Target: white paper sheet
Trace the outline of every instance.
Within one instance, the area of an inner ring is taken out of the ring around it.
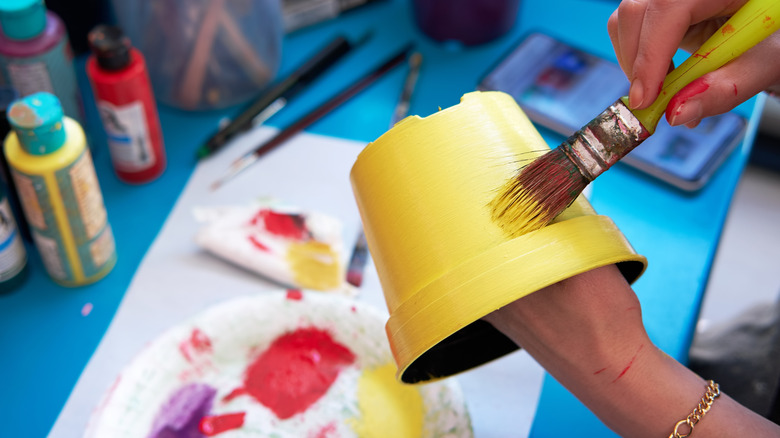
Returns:
[[[199,226],[191,214],[194,207],[217,205],[243,205],[260,198],[272,198],[308,210],[321,211],[343,221],[345,245],[351,249],[359,230],[360,222],[349,181],[349,172],[364,143],[304,133],[293,138],[216,191],[211,191],[210,186],[227,168],[230,162],[275,133],[272,128],[259,128],[247,134],[219,153],[198,165],[156,239],[141,264],[107,332],[81,376],[49,435],[54,438],[82,436],[91,412],[122,369],[150,341],[176,323],[194,315],[213,305],[237,296],[282,288],[257,275],[220,260],[197,247],[192,239]],[[544,372],[525,352],[520,351],[456,377],[464,392],[477,438],[527,437],[533,419]],[[385,310],[385,303],[374,267],[369,260],[360,295],[356,298]]]

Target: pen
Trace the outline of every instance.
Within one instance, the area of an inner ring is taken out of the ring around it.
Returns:
[[[286,105],[288,100],[300,92],[354,47],[344,36],[338,36],[286,78],[270,88],[270,90],[249,106],[225,126],[221,128],[214,134],[198,149],[196,154],[198,159],[205,158],[220,149],[229,141],[237,135],[244,132],[268,119]]]
[[[412,47],[411,44],[405,47],[378,67],[368,73],[352,85],[335,95],[322,105],[304,116],[280,132],[257,148],[241,157],[232,163],[226,174],[220,179],[214,182],[211,187],[214,191],[227,181],[246,169],[263,155],[286,141],[358,93],[398,65],[406,58]]]
[[[390,126],[391,128],[408,114],[412,96],[419,74],[420,67],[422,62],[422,56],[419,52],[415,52],[408,59],[409,68],[403,85],[401,94],[392,116]],[[363,280],[363,271],[368,258],[368,249],[365,234],[361,225],[355,246],[351,255],[347,269],[347,282],[356,287],[360,287]]]

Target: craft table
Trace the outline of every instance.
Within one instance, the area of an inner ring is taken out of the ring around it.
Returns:
[[[137,270],[195,168],[194,151],[224,116],[234,115],[236,108],[207,112],[187,112],[162,106],[160,111],[169,163],[163,177],[147,185],[133,186],[122,183],[114,175],[80,59],[77,65],[85,100],[96,168],[118,247],[118,264],[106,278],[90,286],[72,289],[61,287],[50,281],[34,248],[28,247],[30,276],[22,288],[0,299],[0,437],[42,437],[51,431],[72,391],[112,321]],[[745,139],[702,191],[688,195],[619,164],[594,182],[591,202],[597,212],[611,217],[639,253],[649,258],[649,268],[634,287],[642,303],[644,320],[653,342],[673,357],[685,363],[712,264],[731,199],[747,159],[764,102],[760,95],[734,110],[751,119]],[[383,0],[345,14],[340,18],[293,33],[284,38],[281,77],[339,32],[355,40],[371,30],[371,38],[268,122],[271,127],[284,127],[363,74],[408,42],[413,42],[425,58],[410,113],[424,116],[457,103],[462,95],[475,89],[479,79],[498,58],[532,30],[545,32],[614,61],[614,57],[606,29],[607,18],[618,2],[593,0],[522,0],[517,23],[509,35],[476,47],[461,48],[435,42],[422,34],[412,20],[409,0]],[[503,385],[480,392],[476,377],[479,369],[464,374],[477,438],[528,435],[536,437],[585,436],[613,436],[605,426],[552,378],[546,375],[540,393],[525,401],[536,405],[531,427],[514,427],[512,394],[523,384],[522,370],[509,370],[493,379],[503,379]],[[398,68],[310,128],[307,132],[357,141],[356,146],[374,140],[386,130],[401,88],[404,69]],[[554,147],[564,139],[541,128],[544,138]],[[493,410],[505,421],[501,425],[487,418],[486,408]],[[83,431],[58,429],[57,436],[81,436]],[[373,301],[381,303],[381,290],[366,291]],[[176,284],[186,290],[186,278]],[[521,350],[513,357],[527,357]],[[97,404],[101,393],[93,394]]]

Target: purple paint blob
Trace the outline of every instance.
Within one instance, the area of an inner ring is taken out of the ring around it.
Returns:
[[[152,425],[148,438],[205,438],[198,427],[202,418],[207,416],[212,408],[213,400],[216,394],[216,389],[206,384],[192,383],[185,386],[176,391],[160,409]]]

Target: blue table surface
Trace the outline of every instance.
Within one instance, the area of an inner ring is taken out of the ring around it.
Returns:
[[[76,382],[107,329],[142,258],[156,236],[195,166],[194,151],[216,126],[219,119],[236,113],[237,107],[207,112],[188,112],[163,106],[159,107],[169,165],[161,178],[146,185],[126,185],[114,175],[84,71],[84,59],[76,60],[85,101],[96,169],[117,243],[119,260],[111,274],[95,284],[79,288],[64,288],[50,281],[34,248],[28,246],[30,276],[22,288],[0,298],[0,437],[44,437],[52,426]],[[408,0],[383,0],[284,37],[280,78],[339,33],[356,40],[370,30],[373,36],[268,122],[274,127],[284,127],[375,66],[407,42],[413,42],[425,59],[410,112],[423,116],[457,103],[463,94],[474,90],[483,73],[532,29],[545,32],[614,61],[614,57],[606,29],[607,19],[617,2],[592,0],[522,0],[517,23],[509,34],[487,44],[463,48],[439,43],[424,36],[414,24]],[[751,120],[745,140],[704,189],[694,194],[683,193],[620,164],[595,181],[591,202],[597,211],[613,219],[637,251],[648,258],[650,267],[634,287],[642,303],[645,322],[653,341],[670,355],[685,362],[713,259],[734,190],[745,165],[763,104],[760,97],[752,99],[735,110]],[[368,142],[385,132],[400,91],[405,69],[398,68],[309,128],[310,132]],[[552,378],[546,376],[531,436],[567,437],[573,430],[584,436],[612,436],[603,424]],[[558,145],[564,138],[540,128],[550,146]],[[81,315],[82,308],[89,303],[94,307],[87,317]]]

